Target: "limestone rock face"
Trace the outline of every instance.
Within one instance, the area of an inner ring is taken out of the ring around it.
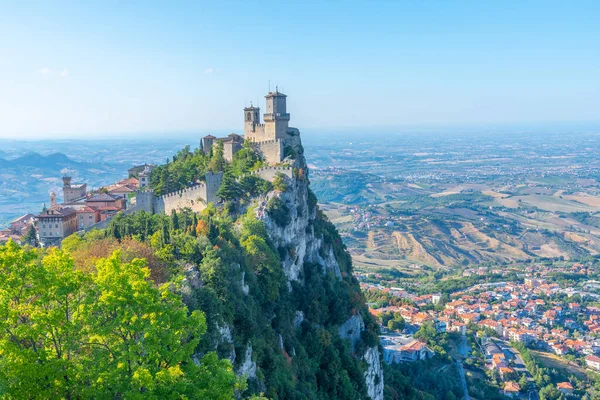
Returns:
[[[296,313],[293,324],[295,329],[299,328],[304,320],[304,313],[301,311],[296,311]]]
[[[352,346],[361,338],[361,334],[364,329],[364,323],[362,317],[359,315],[353,315],[343,324],[338,328],[338,332],[340,336],[345,339],[350,339]]]
[[[316,207],[308,202],[308,179],[292,176],[288,181],[288,190],[282,193],[275,191],[260,200],[257,210],[257,215],[264,220],[271,239],[276,247],[287,249],[281,265],[289,282],[297,281],[304,262],[318,263],[323,269],[324,273],[331,272],[339,279],[341,279],[341,271],[333,253],[331,246],[324,246],[322,239],[315,236],[314,227],[316,216]],[[290,222],[284,226],[280,226],[268,216],[265,210],[266,204],[273,197],[279,197],[286,205],[289,210]],[[308,171],[305,160],[303,155],[293,163],[296,170]]]
[[[237,374],[241,376],[245,376],[250,379],[256,379],[256,374],[257,366],[255,361],[252,361],[252,345],[248,343],[244,358],[244,362],[240,365],[238,371],[237,369]]]
[[[293,167],[294,173],[286,176],[288,189],[282,192],[275,190],[255,201],[257,218],[264,221],[269,237],[282,257],[282,268],[288,281],[288,290],[292,291],[292,282],[302,283],[302,272],[306,262],[320,267],[323,274],[332,276],[338,280],[344,279],[332,245],[325,243],[321,234],[315,234],[315,223],[317,219],[317,206],[309,202],[309,183],[306,176],[308,172],[299,137],[296,137],[293,146],[299,155],[295,160],[287,159],[283,162]],[[370,347],[360,356],[366,363],[364,375],[368,396],[374,400],[383,400],[383,374],[377,347]],[[338,327],[338,334],[344,339],[348,339],[354,348],[365,328],[365,324],[360,313],[348,315],[348,319]],[[282,226],[272,219],[266,211],[268,202],[275,197],[279,198],[286,206],[289,211],[289,222]],[[252,348],[249,343],[243,361],[237,370],[238,374],[253,378],[257,376],[257,364],[251,360]],[[302,311],[297,311],[293,323],[294,328],[298,329],[304,321],[309,322]],[[280,351],[284,351],[284,345],[281,334],[278,338]],[[295,348],[290,351],[291,356],[295,357]]]
[[[234,343],[232,334],[230,326],[226,324],[220,325],[216,323],[216,328],[219,335],[218,338],[218,343],[225,343],[230,345],[230,352],[228,358],[234,364],[236,357],[236,353],[233,344]]]
[[[381,366],[378,347],[372,347],[367,349],[363,357],[368,366],[364,374],[368,395],[374,400],[383,400],[383,372]],[[364,321],[360,315],[354,315],[339,327],[338,331],[340,336],[351,341],[352,347],[360,339],[361,335],[365,328]]]
[[[367,391],[372,400],[383,400],[383,388],[384,390],[383,372],[381,366],[378,347],[370,347],[365,353],[364,358],[368,365],[368,367],[365,373],[365,379],[367,387]]]

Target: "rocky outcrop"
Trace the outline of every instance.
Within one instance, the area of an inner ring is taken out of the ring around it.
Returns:
[[[371,347],[365,352],[364,359],[368,366],[365,372],[365,380],[367,387],[367,392],[372,400],[383,400],[384,379],[380,361],[379,352],[377,347]]]
[[[383,400],[383,372],[381,366],[378,347],[372,347],[367,349],[363,357],[367,364],[367,369],[364,374],[367,387],[367,391],[372,400]],[[356,343],[361,337],[361,335],[365,328],[364,321],[360,315],[354,315],[338,328],[339,336],[345,339],[349,339],[353,348]]]
[[[225,343],[230,345],[230,352],[227,358],[233,363],[235,362],[236,358],[236,354],[235,349],[233,345],[234,343],[232,334],[230,326],[226,324],[222,325],[216,324],[216,328],[219,335],[218,338],[218,343]]]
[[[246,350],[243,363],[239,367],[237,371],[236,371],[239,376],[245,376],[250,379],[256,379],[256,373],[257,367],[256,362],[252,360],[252,345],[248,343]]]
[[[294,173],[285,175],[288,187],[285,191],[273,191],[256,201],[256,216],[264,221],[269,237],[281,255],[282,267],[288,282],[288,290],[292,290],[292,281],[301,283],[302,273],[305,263],[320,266],[322,274],[332,276],[339,281],[344,279],[332,245],[324,242],[323,235],[315,232],[315,224],[318,218],[316,204],[310,204],[309,197],[308,179],[297,171],[307,171],[298,136],[295,147],[300,156],[295,160],[287,162],[293,163]],[[364,375],[368,396],[375,400],[383,400],[383,375],[377,347],[371,347],[357,357],[362,357],[366,364]],[[357,343],[361,339],[366,326],[360,313],[355,313],[337,328],[339,336],[350,341],[353,350]],[[279,224],[268,215],[267,208],[269,201],[276,197],[283,202],[289,211],[289,221],[283,225]],[[251,362],[252,350],[249,345],[244,360],[237,373],[256,377],[256,363]],[[297,311],[293,323],[294,328],[299,328],[305,320],[304,312]],[[284,351],[283,336],[278,335],[279,350]],[[296,352],[293,348],[290,353],[293,358]]]
[[[325,246],[322,242],[322,238],[316,237],[314,230],[314,224],[316,217],[316,207],[310,207],[308,200],[308,179],[293,176],[287,178],[289,187],[287,191],[281,193],[276,191],[271,193],[259,202],[257,209],[257,216],[265,221],[271,239],[278,248],[282,248],[286,250],[282,266],[288,281],[297,281],[304,262],[310,262],[320,265],[325,273],[331,272],[340,280],[342,276],[339,265],[336,260],[331,246]],[[265,210],[269,200],[278,196],[285,204],[289,211],[290,222],[284,226],[280,226],[268,216]],[[298,163],[297,169],[307,170],[303,157]]]
[[[242,292],[246,295],[250,294],[249,293],[249,287],[247,283],[245,281],[245,272],[242,272],[241,282],[240,282],[242,290]]]
[[[345,339],[349,339],[353,347],[357,341],[361,338],[361,334],[364,329],[364,323],[362,317],[359,315],[354,315],[338,328],[338,332],[340,336]]]
[[[294,328],[299,328],[304,320],[304,313],[301,311],[296,311],[295,317],[293,323]]]

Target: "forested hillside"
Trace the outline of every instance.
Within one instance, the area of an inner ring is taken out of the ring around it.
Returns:
[[[20,248],[11,242],[0,250],[1,283],[0,306],[5,317],[0,335],[0,390],[9,397],[118,398],[130,397],[179,398],[226,398],[262,395],[274,399],[384,399],[384,380],[378,348],[377,328],[368,311],[352,270],[351,259],[336,230],[318,208],[316,198],[309,189],[308,173],[300,145],[285,162],[294,168],[290,177],[278,173],[270,183],[251,173],[263,163],[249,145],[237,153],[231,164],[224,161],[221,147],[206,155],[200,150],[183,149],[169,163],[160,167],[152,185],[157,192],[200,178],[207,169],[225,171],[219,205],[210,205],[200,214],[185,209],[171,215],[141,213],[115,216],[108,228],[66,238],[61,250]],[[386,398],[421,398],[424,394],[412,388],[409,379],[394,371],[393,386],[387,386]]]

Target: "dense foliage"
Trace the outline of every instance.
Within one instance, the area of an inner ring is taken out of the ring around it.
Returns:
[[[9,398],[204,398],[226,399],[232,397],[236,380],[229,362],[218,359],[214,352],[206,353],[198,365],[191,358],[206,328],[205,316],[199,311],[189,312],[177,292],[178,278],[157,287],[149,278],[151,272],[141,258],[124,263],[118,250],[108,258],[98,260],[94,274],[77,270],[72,257],[67,252],[55,249],[47,253],[22,248],[10,242],[0,248],[0,343],[0,393]]]
[[[243,148],[235,154],[231,163],[227,163],[223,154],[223,145],[222,141],[216,141],[212,149],[207,153],[201,148],[191,151],[189,146],[185,147],[164,164],[155,168],[151,175],[150,184],[156,195],[160,195],[182,189],[197,181],[204,181],[207,170],[214,173],[224,171],[226,176],[234,180],[263,165],[263,162],[256,152],[250,147],[249,143],[245,143]],[[240,197],[244,192],[253,194],[254,187],[260,184],[264,185],[264,181],[260,182],[253,182],[257,185],[248,186],[253,181],[246,181],[245,187],[240,192],[232,193],[232,198],[235,196]]]
[[[172,216],[144,214],[120,215],[112,221],[103,238],[69,238],[66,242],[76,256],[85,249],[88,253],[99,243],[103,243],[102,247],[118,238],[121,245],[128,246],[132,240],[154,250],[154,268],[172,274],[185,268],[198,272],[202,284],[190,287],[183,297],[189,308],[206,312],[209,328],[208,333],[200,340],[197,351],[208,352],[216,345],[220,356],[229,356],[233,348],[237,354],[236,365],[243,363],[247,344],[252,346],[252,358],[259,368],[259,378],[264,381],[264,386],[257,380],[248,380],[248,393],[264,392],[271,398],[353,398],[366,396],[363,374],[364,362],[352,354],[348,344],[337,335],[337,326],[342,323],[354,312],[362,312],[373,333],[375,327],[364,307],[364,301],[352,276],[347,274],[348,280],[338,281],[335,277],[322,274],[321,265],[306,264],[302,272],[303,284],[293,284],[293,296],[288,290],[281,266],[281,256],[270,240],[263,222],[255,218],[253,209],[234,221],[225,209],[210,207],[200,215],[185,210]],[[343,246],[332,224],[322,220],[319,226],[321,234],[331,243]],[[377,345],[377,337],[367,332],[355,350],[358,353],[367,346]],[[232,326],[233,343],[222,342],[217,327]],[[307,322],[295,326],[296,311],[302,312]],[[340,259],[342,268],[350,268],[349,257]],[[341,247],[340,256],[347,255]],[[242,289],[247,284],[247,295]],[[129,236],[121,235],[127,230]]]

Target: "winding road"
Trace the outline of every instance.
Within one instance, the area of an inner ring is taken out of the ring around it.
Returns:
[[[466,382],[466,379],[462,363],[462,359],[457,357],[455,360],[459,373],[461,384],[464,394],[464,400],[470,400],[470,399]],[[459,346],[458,351],[461,357],[462,358],[466,358],[470,350],[470,347],[467,342],[466,335],[461,335],[461,342]]]

